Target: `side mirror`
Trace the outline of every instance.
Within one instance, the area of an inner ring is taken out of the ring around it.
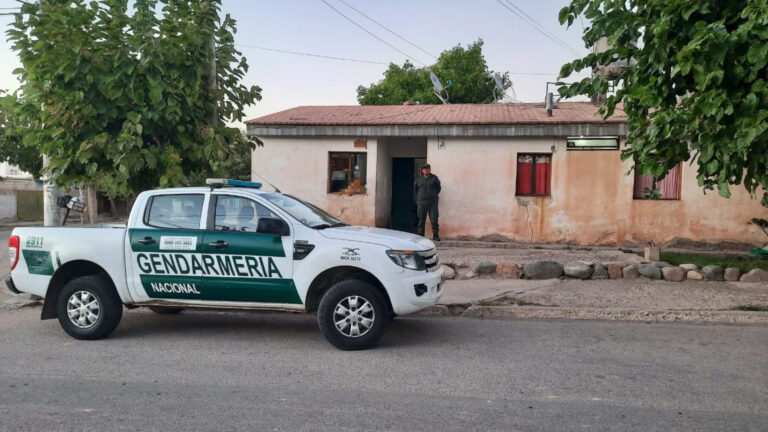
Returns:
[[[288,225],[284,220],[277,218],[262,217],[258,219],[257,233],[271,234],[279,236],[286,236],[290,235],[290,229]]]

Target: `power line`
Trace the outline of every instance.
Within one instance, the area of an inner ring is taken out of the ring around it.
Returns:
[[[509,6],[500,0],[496,0],[499,4],[516,16],[531,26],[543,35],[558,45],[574,54],[575,56],[580,57],[581,55],[562,40],[551,34],[534,19],[508,0],[505,2],[509,4]]]
[[[353,24],[370,35],[391,48],[397,51],[408,58],[413,60],[423,65],[423,66],[427,66],[426,64],[414,58],[385,40],[370,31],[340,11],[325,0],[321,0],[324,4]]]
[[[309,53],[278,49],[264,47],[260,46],[244,44],[236,44],[239,46],[256,49],[281,53],[321,58],[335,60],[347,61],[364,63],[375,64],[388,65],[388,62],[375,61],[341,57],[331,56]]]
[[[385,30],[402,40],[426,54],[433,58],[437,59],[437,57],[404,37],[385,26],[356,8],[348,3],[344,0],[337,0],[342,3],[359,14],[363,16]]]

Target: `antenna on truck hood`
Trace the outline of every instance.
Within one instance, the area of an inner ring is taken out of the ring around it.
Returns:
[[[282,192],[275,186],[271,183],[265,178],[259,174],[255,172],[253,172],[253,174],[261,178],[266,183],[273,188],[274,188],[275,192],[280,193]]]

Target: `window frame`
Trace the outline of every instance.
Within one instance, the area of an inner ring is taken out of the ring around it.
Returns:
[[[329,151],[327,165],[328,163],[327,182],[327,194],[336,194],[341,191],[332,191],[332,171],[331,161],[334,154],[361,155],[366,155],[366,178],[367,176],[367,169],[368,157],[367,159],[368,152],[364,152],[358,151],[359,152],[339,151]],[[352,184],[354,179],[350,177],[353,173],[352,157],[349,157],[350,163],[348,166],[349,172],[347,180],[347,187]],[[353,195],[365,195],[368,193],[367,188],[367,178],[364,186],[366,190],[365,192],[357,192]]]
[[[516,153],[515,162],[515,169],[516,173],[515,184],[515,197],[551,197],[551,190],[552,158],[554,153],[545,153],[541,152],[535,153],[529,153]],[[519,169],[519,158],[522,156],[532,156],[533,158],[531,190],[531,194],[519,194],[518,191]],[[548,177],[548,194],[535,194],[536,163],[535,160],[536,156],[548,156],[550,159]]]
[[[620,149],[621,142],[619,136],[587,136],[585,137],[582,136],[578,137],[566,137],[566,151],[615,151]],[[587,141],[592,140],[606,140],[608,139],[615,139],[617,145],[613,146],[580,147],[571,144],[576,140],[583,140]]]
[[[633,185],[632,197],[633,201],[682,201],[682,180],[683,162],[681,162],[675,167],[678,167],[677,178],[678,187],[677,188],[677,198],[669,198],[649,199],[642,197],[636,197],[634,191],[637,180],[638,175],[645,175],[638,173],[636,166],[634,170]],[[656,177],[653,177],[653,181],[654,187],[658,180]],[[665,176],[665,180],[666,178],[669,176]]]
[[[169,193],[167,194],[157,194],[149,197],[145,206],[144,213],[142,220],[144,226],[156,229],[184,231],[195,230],[202,230],[201,226],[205,212],[206,194],[202,193]],[[149,223],[149,218],[152,206],[156,197],[167,197],[171,196],[200,196],[203,198],[202,205],[197,227],[193,228],[160,227]]]

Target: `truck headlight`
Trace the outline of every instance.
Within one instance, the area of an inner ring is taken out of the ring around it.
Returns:
[[[387,250],[386,253],[393,262],[398,265],[405,268],[415,270],[425,270],[426,268],[423,258],[415,251],[409,251]]]

